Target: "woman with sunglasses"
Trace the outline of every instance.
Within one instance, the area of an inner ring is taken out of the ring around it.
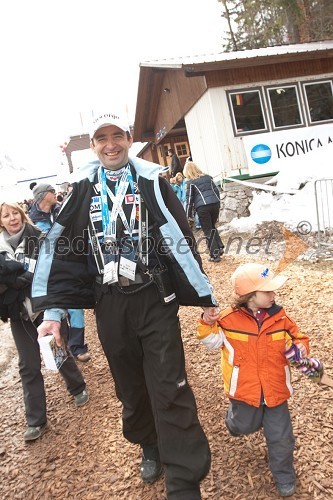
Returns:
[[[45,431],[47,422],[46,409],[46,397],[43,377],[41,371],[41,362],[37,328],[42,321],[43,313],[35,314],[31,311],[30,299],[31,285],[35,261],[35,254],[41,233],[39,229],[35,227],[18,203],[5,202],[0,205],[0,317],[2,321],[10,320],[10,326],[19,357],[19,372],[23,388],[26,419],[28,426],[24,434],[24,441],[32,441],[38,439]],[[85,381],[72,356],[66,347],[68,357],[59,369],[69,392],[74,398],[76,406],[83,406],[89,399]],[[63,326],[65,334],[66,322]]]

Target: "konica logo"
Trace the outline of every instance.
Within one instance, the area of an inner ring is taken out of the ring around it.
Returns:
[[[268,162],[271,158],[272,154],[271,150],[267,145],[263,144],[258,144],[253,147],[251,151],[251,157],[254,162],[259,164],[263,164]]]

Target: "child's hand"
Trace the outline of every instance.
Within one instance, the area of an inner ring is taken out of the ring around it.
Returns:
[[[307,355],[307,351],[305,346],[300,343],[296,343],[298,344],[292,344],[290,348],[286,351],[284,353],[286,357],[289,362],[299,362],[303,359],[305,359]]]
[[[305,346],[301,343],[297,343],[296,345],[300,352],[302,358],[306,358],[307,356],[307,350]]]
[[[220,308],[218,307],[204,307],[203,310],[204,311],[202,317],[203,321],[209,325],[214,325],[215,323],[219,318],[220,312]]]

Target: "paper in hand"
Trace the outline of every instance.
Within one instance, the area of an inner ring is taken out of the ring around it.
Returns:
[[[38,339],[42,356],[44,362],[45,368],[54,371],[58,371],[67,358],[68,357],[64,343],[61,347],[57,346],[55,339],[53,335],[48,335]]]

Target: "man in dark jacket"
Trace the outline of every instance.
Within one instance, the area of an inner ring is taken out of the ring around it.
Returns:
[[[175,177],[175,176],[178,172],[182,173],[183,171],[182,167],[181,166],[180,161],[174,150],[170,148],[169,150],[168,148],[168,155],[171,159],[171,163],[169,171],[170,177],[171,178]]]
[[[52,185],[45,183],[40,184],[35,184],[32,188],[34,199],[34,203],[31,208],[29,212],[29,216],[36,226],[37,225],[43,232],[47,232],[50,227],[57,216],[61,206],[57,204],[56,192]]]
[[[92,148],[99,160],[87,166],[81,180],[73,184],[73,191],[48,235],[37,264],[32,293],[33,304],[36,309],[46,309],[43,322],[39,329],[40,336],[52,333],[58,342],[60,320],[65,307],[94,307],[98,334],[115,382],[116,392],[123,405],[123,432],[126,439],[141,446],[141,477],[144,482],[152,484],[160,475],[164,463],[166,471],[167,499],[201,500],[200,482],[208,473],[210,465],[210,452],[207,439],[198,420],[195,399],[187,380],[178,314],[179,304],[204,306],[207,314],[215,310],[215,301],[210,283],[202,270],[200,258],[182,206],[167,181],[159,176],[160,166],[135,158],[129,159],[128,153],[133,141],[126,120],[115,113],[105,113],[95,118],[90,134]],[[91,295],[94,282],[95,296]],[[54,249],[54,256],[50,255],[50,249]]]

